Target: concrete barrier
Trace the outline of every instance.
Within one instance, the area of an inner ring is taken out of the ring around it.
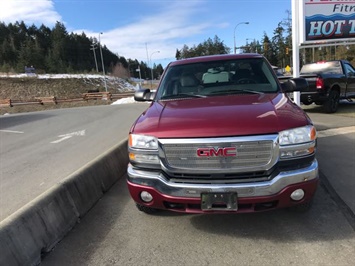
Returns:
[[[41,254],[50,252],[53,248],[75,225],[94,205],[113,184],[125,173],[128,162],[127,149],[127,139],[60,182],[13,214],[0,223],[0,265],[38,265],[41,261]]]

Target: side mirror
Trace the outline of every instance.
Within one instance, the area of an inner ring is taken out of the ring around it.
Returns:
[[[288,81],[281,84],[282,88],[284,92],[291,92],[298,91],[303,92],[308,90],[308,83],[306,79],[302,78],[291,78],[293,79],[289,79]]]
[[[141,89],[137,91],[136,91],[134,96],[134,100],[137,101],[153,101],[153,100],[155,96],[155,92],[151,92],[150,89]]]

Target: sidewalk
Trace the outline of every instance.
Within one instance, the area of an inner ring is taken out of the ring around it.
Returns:
[[[330,189],[330,193],[335,192],[344,204],[345,203],[352,213],[353,218],[355,214],[355,117],[351,116],[344,116],[337,114],[328,114],[320,112],[316,112],[303,108],[311,118],[317,129],[318,133],[317,158],[320,166],[320,174],[321,182]],[[355,113],[355,104],[353,107]]]

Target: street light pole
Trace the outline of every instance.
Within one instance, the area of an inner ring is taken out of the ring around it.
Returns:
[[[103,72],[104,78],[105,91],[107,92],[107,86],[105,74],[104,64],[102,50],[101,46],[100,35],[104,33],[100,32],[99,37],[99,44],[101,57],[102,65]]]
[[[234,29],[234,54],[236,54],[236,43],[235,34],[237,26],[241,24],[249,24],[249,22],[241,22],[237,24]]]
[[[149,61],[150,61],[151,67],[151,87],[152,89],[153,79],[153,64],[151,59],[153,54],[156,53],[160,53],[160,51],[155,51],[151,53]]]

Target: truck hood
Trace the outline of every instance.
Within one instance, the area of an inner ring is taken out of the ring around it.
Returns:
[[[284,94],[272,94],[234,95],[164,101],[153,102],[147,110],[138,118],[130,131],[136,134],[152,135],[161,138],[183,138],[206,137],[216,137],[239,136],[267,134],[277,133],[282,130],[304,126],[311,123],[310,118],[296,105],[289,100]]]

